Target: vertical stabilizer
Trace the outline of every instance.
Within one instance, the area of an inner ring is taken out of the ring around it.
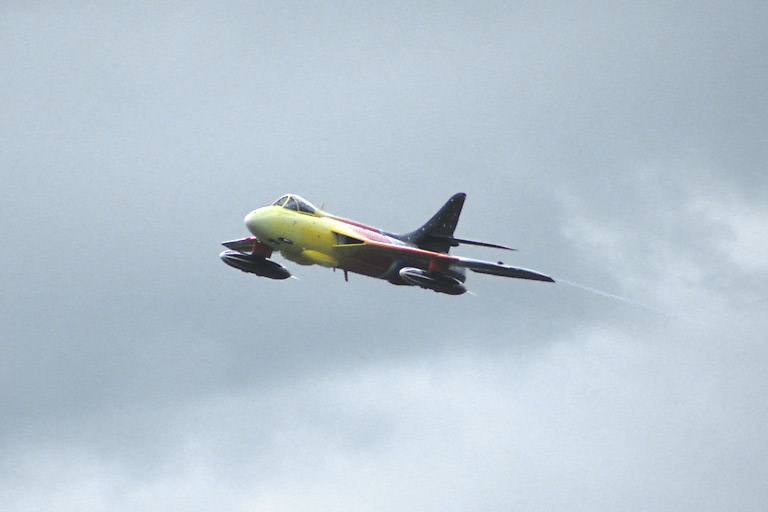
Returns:
[[[414,244],[421,249],[443,253],[448,253],[451,247],[458,245],[453,236],[466,197],[466,193],[457,193],[451,197],[435,215],[426,223],[420,228],[410,233],[398,237],[406,242]]]

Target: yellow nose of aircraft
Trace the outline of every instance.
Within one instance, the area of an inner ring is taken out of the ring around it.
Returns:
[[[245,225],[252,234],[258,237],[259,225],[262,215],[262,209],[258,209],[251,212],[245,216],[244,221]]]
[[[250,231],[253,224],[254,225],[255,225],[256,217],[257,217],[256,212],[255,210],[246,215],[244,219],[244,222],[246,226]]]

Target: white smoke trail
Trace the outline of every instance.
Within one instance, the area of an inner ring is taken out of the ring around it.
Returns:
[[[678,316],[654,306],[648,305],[629,298],[619,296],[603,291],[583,285],[558,278],[554,281],[582,289],[591,293],[639,307],[662,314],[670,318],[678,319]]]

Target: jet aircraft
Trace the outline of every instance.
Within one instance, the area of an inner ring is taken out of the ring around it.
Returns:
[[[254,236],[222,243],[227,249],[219,255],[223,262],[242,271],[273,279],[288,279],[291,275],[290,271],[269,257],[277,250],[287,259],[302,265],[318,265],[343,271],[346,280],[349,272],[386,280],[393,284],[417,286],[445,294],[458,295],[465,293],[466,269],[485,274],[547,282],[555,282],[551,277],[534,271],[486,261],[450,255],[450,248],[463,244],[510,250],[516,250],[501,245],[456,238],[454,233],[466,196],[463,192],[451,197],[437,213],[419,229],[406,234],[395,234],[326,213],[295,194],[284,195],[271,205],[254,210],[244,217],[245,225]]]

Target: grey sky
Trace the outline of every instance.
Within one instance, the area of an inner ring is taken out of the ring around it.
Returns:
[[[768,163],[768,9],[760,2],[699,2],[620,7],[613,3],[521,5],[505,2],[445,6],[223,2],[123,3],[5,2],[0,9],[0,233],[4,241],[0,254],[0,500],[8,510],[607,510],[765,510],[768,506],[767,315]],[[300,281],[274,282],[239,273],[218,261],[219,242],[245,236],[244,214],[291,191],[334,213],[398,232],[413,230],[459,190],[469,194],[456,235],[516,246],[512,255],[469,246],[461,253],[516,264],[635,300],[672,316],[571,288],[470,274],[467,285],[477,296],[448,297],[365,278],[287,264]]]

